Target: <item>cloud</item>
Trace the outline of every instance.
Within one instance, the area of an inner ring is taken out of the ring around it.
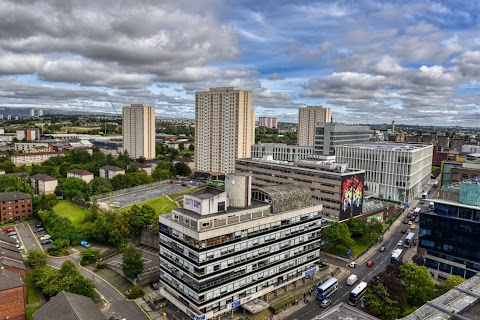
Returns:
[[[267,75],[267,79],[275,81],[276,80],[281,80],[285,79],[285,77],[278,73],[272,73]]]

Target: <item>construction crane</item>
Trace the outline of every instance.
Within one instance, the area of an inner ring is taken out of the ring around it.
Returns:
[[[119,115],[115,107],[114,106],[114,105],[110,99],[111,98],[107,98],[110,103],[112,108],[117,116],[119,116]]]

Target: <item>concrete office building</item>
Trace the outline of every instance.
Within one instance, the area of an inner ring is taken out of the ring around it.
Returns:
[[[173,210],[171,214],[161,215],[159,219],[160,227],[160,270],[161,294],[192,319],[214,319],[223,314],[233,312],[239,305],[248,310],[250,306],[259,305],[259,299],[270,299],[275,293],[295,284],[306,283],[306,277],[310,277],[316,272],[320,249],[322,218],[322,205],[312,205],[310,189],[288,185],[265,187],[256,189],[251,187],[251,177],[240,175],[227,175],[225,181],[225,191],[208,187],[194,193],[184,195],[184,206]]]
[[[250,174],[253,178],[254,186],[262,187],[264,186],[289,184],[294,183],[300,186],[310,188],[314,201],[323,205],[323,213],[333,220],[344,220],[362,213],[364,185],[364,170],[348,169],[346,164],[339,164],[319,161],[303,160],[293,163],[266,160],[252,159],[238,159],[236,162],[236,173]]]
[[[311,157],[315,154],[315,148],[313,147],[296,146],[279,143],[261,143],[252,145],[252,149],[251,158],[262,158],[270,156],[272,160],[276,160],[292,162]]]
[[[195,99],[195,163],[197,175],[219,177],[229,173],[233,173],[235,169],[235,158],[249,158],[251,154],[251,147],[254,143],[255,127],[255,118],[252,106],[252,92],[242,90],[232,87],[220,87],[218,88],[211,88],[207,91],[196,92]]]
[[[277,123],[277,118],[273,117],[259,117],[258,127],[274,128],[278,128]]]
[[[331,108],[324,108],[321,106],[307,106],[307,107],[299,109],[298,124],[298,146],[315,146],[315,141],[316,127],[317,123],[322,122],[331,122]]]
[[[421,194],[425,183],[430,179],[433,150],[433,146],[424,144],[380,143],[370,143],[366,144],[348,144],[335,147],[336,160],[341,163],[347,163],[351,167],[365,170],[365,183],[369,191],[377,197],[388,200],[412,202],[416,195]]]
[[[155,107],[144,104],[131,104],[133,105],[123,107],[122,118],[123,144],[123,150],[128,152],[129,156],[134,159],[138,159],[142,157],[148,160],[155,158]]]
[[[427,200],[434,202],[434,208],[420,213],[419,243],[418,252],[425,257],[425,264],[436,279],[444,280],[453,275],[458,275],[465,278],[470,278],[480,272],[480,259],[478,245],[478,234],[480,234],[480,177],[470,180],[443,187],[441,199]]]
[[[320,122],[322,123],[317,123],[315,137],[315,152],[322,155],[335,155],[335,147],[343,144],[362,143],[368,143],[370,140],[371,130],[369,126],[359,125],[349,125],[338,123]]]

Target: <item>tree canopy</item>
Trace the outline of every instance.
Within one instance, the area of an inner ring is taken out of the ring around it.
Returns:
[[[351,238],[351,234],[346,224],[336,222],[331,225],[322,231],[322,237],[333,244],[335,248],[338,245],[343,245],[347,247],[351,246],[353,244],[353,240]]]
[[[137,248],[132,245],[127,245],[123,253],[122,264],[122,269],[125,276],[129,278],[135,278],[139,274],[143,272],[144,268],[144,264],[141,258],[141,251]]]

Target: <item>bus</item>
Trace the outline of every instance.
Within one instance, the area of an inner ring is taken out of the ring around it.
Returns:
[[[413,213],[416,215],[418,215],[420,213],[421,209],[421,208],[418,207],[417,209],[416,207]]]
[[[367,290],[367,282],[362,282],[356,286],[350,293],[349,295],[349,299],[348,303],[351,305],[357,305],[361,300],[365,294]]]
[[[401,249],[396,249],[392,252],[391,261],[391,262],[395,262],[399,261],[403,252],[403,250]]]
[[[331,295],[336,291],[338,290],[338,280],[334,277],[329,279],[320,285],[317,289],[317,300],[322,301],[327,298]]]
[[[422,200],[427,199],[428,195],[428,192],[426,192],[422,194],[422,199],[424,199]]]
[[[405,238],[404,241],[403,246],[407,248],[411,247],[413,240],[415,236],[415,233],[414,232],[410,232]]]

